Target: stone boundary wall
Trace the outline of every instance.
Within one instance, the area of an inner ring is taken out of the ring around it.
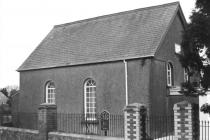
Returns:
[[[0,140],[38,140],[39,131],[37,130],[24,129],[18,128],[4,127],[0,127]],[[76,134],[67,133],[53,132],[49,132],[48,135],[48,140],[124,140],[124,138],[111,137],[103,136],[86,135]]]
[[[124,140],[124,138],[111,137],[103,136],[86,135],[76,134],[66,133],[56,132],[49,132],[48,135],[48,140]]]
[[[37,140],[38,134],[39,133],[38,130],[23,129],[17,128],[4,127],[0,127],[0,140]]]

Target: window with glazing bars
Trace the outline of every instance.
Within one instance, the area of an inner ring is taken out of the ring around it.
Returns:
[[[173,86],[173,67],[171,63],[168,63],[167,66],[167,85],[169,86]]]
[[[85,118],[89,120],[93,119],[93,120],[95,119],[96,111],[96,83],[93,79],[89,79],[85,82],[84,87],[84,108]]]
[[[46,97],[45,95],[46,99],[45,98],[46,103],[53,104],[55,104],[55,93],[56,95],[55,90],[55,84],[54,83],[50,81],[50,83],[49,81],[46,85]]]

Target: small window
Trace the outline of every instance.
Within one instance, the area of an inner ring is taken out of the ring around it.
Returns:
[[[173,86],[173,67],[172,63],[169,62],[167,65],[167,85],[169,86]]]
[[[55,93],[56,95],[55,90],[55,86],[54,82],[51,81],[47,83],[46,86],[46,91],[45,102],[51,104],[55,104]]]
[[[189,78],[188,72],[186,68],[184,68],[184,82],[188,82]]]
[[[94,80],[90,79],[89,79],[85,82],[84,87],[84,108],[85,118],[88,120],[95,120],[96,118],[95,114],[96,116],[96,82]]]
[[[180,45],[175,43],[175,53],[177,54],[181,54],[181,46]]]

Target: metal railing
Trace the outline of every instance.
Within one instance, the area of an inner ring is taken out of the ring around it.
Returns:
[[[210,122],[208,121],[200,121],[200,140],[210,140]]]
[[[63,132],[80,134],[97,135],[104,136],[123,137],[124,137],[124,119],[123,115],[115,114],[110,114],[108,130],[103,130],[102,127],[102,119],[100,115],[101,114],[96,114],[88,117],[88,119],[84,114],[80,114],[58,113],[57,116],[57,131],[59,132]]]
[[[146,119],[146,136],[148,140],[152,139],[156,139],[173,140],[174,138],[174,117],[172,116],[148,116]]]
[[[98,114],[86,116],[84,114],[66,113],[59,113],[55,114],[57,121],[55,122],[58,128],[54,131],[69,133],[81,134],[94,135],[105,136],[120,137],[124,137],[124,116],[121,114],[109,114],[108,126],[106,126],[106,129],[102,129],[103,122],[101,114]],[[146,136],[148,140],[174,140],[174,116],[150,116],[146,118]],[[6,126],[20,128],[32,129],[37,130],[38,128],[38,113],[17,112],[10,114],[0,114],[0,126]],[[197,132],[199,132],[195,134],[198,135],[200,140],[210,140],[210,121],[194,121],[193,125],[200,126],[196,129],[192,129]]]

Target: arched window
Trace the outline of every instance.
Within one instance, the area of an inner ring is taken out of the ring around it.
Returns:
[[[85,118],[86,118],[90,120],[91,119],[95,119],[96,109],[96,82],[94,80],[90,79],[89,79],[85,82],[84,87],[84,108]]]
[[[55,104],[55,93],[56,95],[55,90],[55,86],[54,82],[50,81],[46,84],[46,89],[45,102],[51,104]]]
[[[173,86],[173,67],[172,63],[169,62],[167,65],[167,85],[169,86]]]

